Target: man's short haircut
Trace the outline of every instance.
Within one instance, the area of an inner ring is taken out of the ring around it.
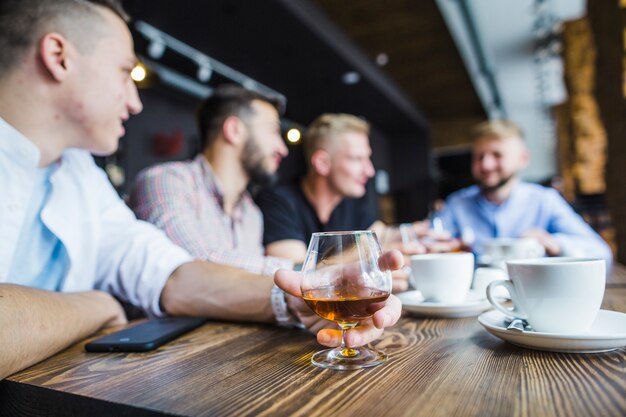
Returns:
[[[96,40],[97,36],[87,36],[92,33],[96,35],[97,24],[102,22],[102,16],[98,13],[96,5],[107,8],[128,23],[129,17],[123,8],[119,0],[0,0],[0,76],[5,74],[13,68],[22,58],[28,49],[36,45],[44,34],[51,32],[58,32],[74,43],[83,52],[89,50],[89,46]]]
[[[267,103],[273,106],[279,114],[282,114],[282,104],[278,98],[265,96],[259,93],[234,84],[223,84],[216,87],[213,92],[200,106],[197,113],[197,121],[199,130],[200,144],[200,151],[203,151],[208,146],[212,144],[222,131],[223,125],[225,121],[228,117],[235,116],[246,122],[255,112],[251,104],[255,101],[259,101]]]
[[[347,132],[352,132],[361,133],[367,136],[369,135],[370,127],[369,123],[358,117],[353,115],[340,113],[338,114],[324,114],[315,119],[308,128],[303,139],[303,150],[307,165],[310,167],[311,156],[319,149],[328,147],[330,143],[334,141],[337,135]]]
[[[498,120],[491,120],[480,123],[476,125],[470,130],[470,134],[469,136],[472,143],[484,137],[506,138],[511,137],[517,137],[522,140],[524,139],[522,129],[516,124],[509,120],[500,119]]]

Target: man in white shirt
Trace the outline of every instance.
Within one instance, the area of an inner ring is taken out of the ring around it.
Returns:
[[[326,327],[299,299],[299,273],[281,270],[274,279],[291,297],[273,289],[273,279],[230,267],[195,260],[185,251],[172,244],[158,229],[136,219],[111,187],[103,173],[95,165],[89,153],[104,155],[114,152],[124,131],[123,121],[143,108],[129,74],[136,62],[130,33],[125,23],[125,14],[117,0],[3,0],[0,4],[0,186],[0,368],[0,378],[35,363],[103,327],[126,322],[123,311],[109,293],[138,306],[155,315],[170,314],[265,322],[284,321],[288,311],[313,331]],[[384,327],[393,324],[400,315],[400,302],[392,296],[364,327],[351,331],[346,340],[349,345],[363,345],[380,335]],[[318,342],[328,345],[339,345],[340,331],[328,328],[318,332]],[[399,268],[399,254],[388,253],[390,268]]]

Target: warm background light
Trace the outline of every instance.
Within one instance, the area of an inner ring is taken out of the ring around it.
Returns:
[[[140,64],[138,64],[132,69],[131,73],[131,77],[134,81],[139,82],[143,81],[145,79],[146,75],[146,71],[144,67]]]
[[[287,135],[287,140],[291,143],[295,143],[299,142],[301,138],[301,134],[299,130],[295,128],[293,128],[288,130]]]

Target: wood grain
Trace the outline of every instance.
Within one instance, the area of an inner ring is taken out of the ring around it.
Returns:
[[[563,354],[533,351],[512,346],[486,332],[475,319],[423,319],[407,316],[373,345],[391,355],[388,363],[371,369],[347,372],[317,369],[310,364],[311,353],[320,348],[310,333],[259,325],[211,322],[148,354],[86,354],[81,343],[0,383],[0,415],[97,415],[292,416],[620,416],[626,415],[626,348],[600,354]],[[602,307],[626,312],[626,288],[609,288]]]
[[[616,287],[626,287],[626,266],[621,264],[615,263],[612,268],[610,276],[607,279],[607,288]]]

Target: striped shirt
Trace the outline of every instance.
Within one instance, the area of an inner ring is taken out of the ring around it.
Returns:
[[[221,264],[226,264],[264,275],[273,275],[278,268],[292,268],[291,261],[279,258],[264,256],[264,248],[262,244],[263,228],[262,214],[248,193],[243,192],[230,216],[224,211],[223,196],[219,182],[205,157],[201,154],[191,161],[166,163],[149,168],[141,172],[138,176],[130,196],[130,204],[138,218],[151,222],[163,230],[172,241],[184,248],[197,258]]]

